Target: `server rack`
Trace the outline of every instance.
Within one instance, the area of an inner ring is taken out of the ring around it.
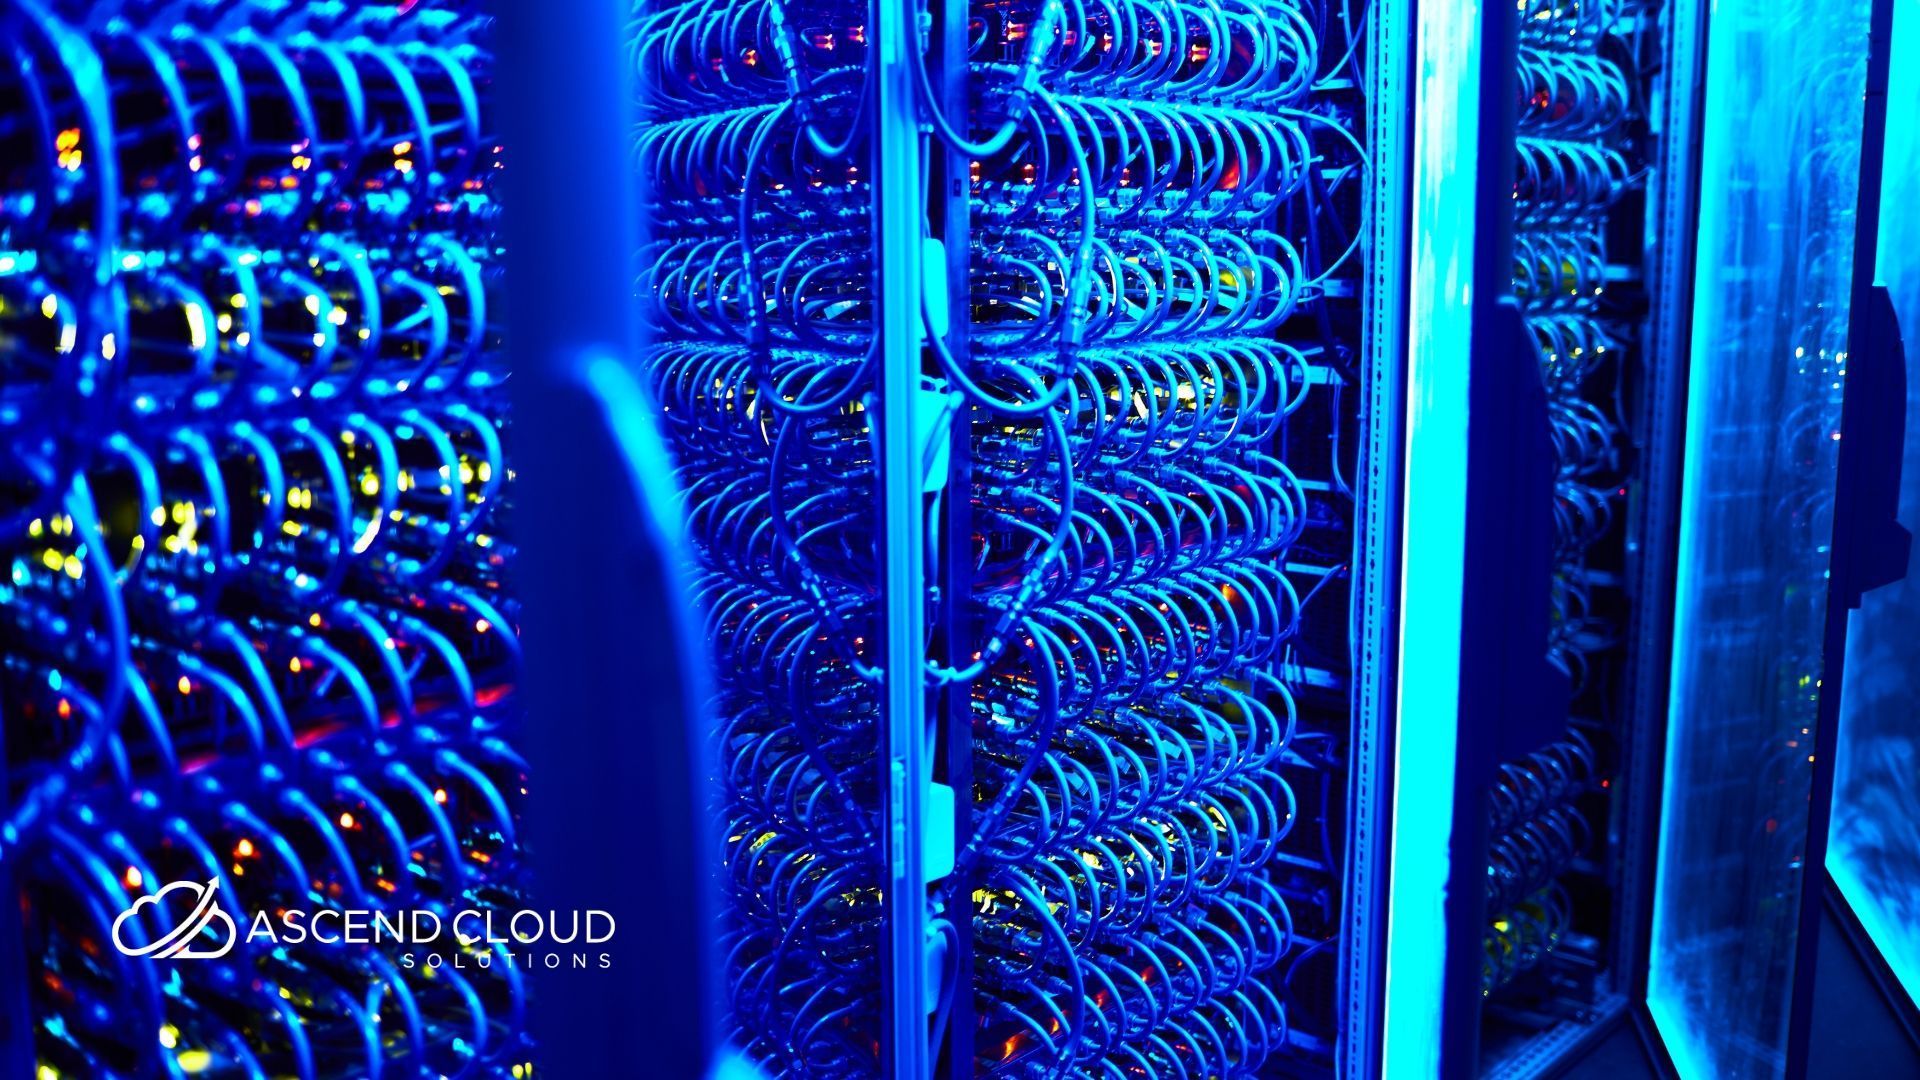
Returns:
[[[1441,1065],[1447,1075],[1546,1075],[1574,1068],[1617,1022],[1636,1027],[1660,1071],[1682,1075],[1802,1075],[1819,1061],[1810,1025],[1821,887],[1802,880],[1825,846],[1835,717],[1848,698],[1833,692],[1849,611],[1866,591],[1906,574],[1906,534],[1893,520],[1905,394],[1897,328],[1872,289],[1890,6],[1818,11],[1670,4],[1546,7],[1522,13],[1537,28],[1572,24],[1555,44],[1521,31],[1522,78],[1594,54],[1621,72],[1625,112],[1586,129],[1598,155],[1615,153],[1605,221],[1578,254],[1550,253],[1543,273],[1517,259],[1520,283],[1624,295],[1625,301],[1527,303],[1535,321],[1597,318],[1606,348],[1623,355],[1611,405],[1618,520],[1597,546],[1560,547],[1555,577],[1562,598],[1581,547],[1591,585],[1617,602],[1587,608],[1613,625],[1601,650],[1588,647],[1568,718],[1584,753],[1554,747],[1503,766],[1493,794],[1516,781],[1550,806],[1554,779],[1570,794],[1561,820],[1519,829],[1520,846],[1490,845],[1490,895],[1506,896],[1516,863],[1570,899],[1570,918],[1536,904],[1544,931],[1531,948],[1493,920],[1484,1003],[1476,1003],[1482,1040]],[[1561,93],[1595,86],[1592,68],[1523,86],[1518,200],[1527,250],[1530,123],[1582,124]],[[1751,330],[1766,343],[1740,351],[1760,369],[1733,362],[1731,340]],[[1797,546],[1725,531],[1806,530]],[[1463,744],[1492,741],[1500,723],[1462,724]],[[1764,54],[1776,100],[1768,106],[1751,79]],[[1537,973],[1500,986],[1510,956],[1538,965]],[[1799,458],[1779,450],[1795,432],[1816,432]],[[1731,462],[1757,462],[1739,487],[1725,486]],[[1769,417],[1767,401],[1797,401],[1792,420]],[[1787,547],[1822,565],[1786,571]],[[1558,442],[1563,507],[1571,460]],[[1555,341],[1542,335],[1552,387]],[[1556,627],[1578,625],[1560,605]],[[1568,54],[1544,61],[1531,47]],[[1448,949],[1465,952],[1465,928]]]
[[[8,1076],[373,1075],[382,1071],[524,1073],[526,978],[504,963],[431,973],[364,944],[282,948],[249,934],[244,913],[289,908],[516,907],[526,880],[515,828],[528,779],[515,746],[518,606],[506,588],[509,420],[496,316],[499,146],[491,127],[488,21],[463,5],[18,2],[0,11],[0,521],[9,573],[0,591],[0,679],[8,810],[0,835],[5,1016],[0,1067]],[[181,887],[202,897],[184,937],[166,924]],[[494,952],[484,944],[436,950],[434,963]]]
[[[1117,13],[1053,4],[955,6],[930,13],[925,44],[906,4],[860,13],[792,4],[723,15],[697,4],[645,8],[635,23],[652,244],[641,257],[653,336],[643,363],[685,471],[729,705],[730,933],[733,1032],[771,1070],[1007,1073],[1057,1069],[1334,1067],[1343,865],[1336,851],[1352,666],[1344,625],[1356,506],[1349,479],[1361,385],[1382,368],[1360,348],[1359,216],[1370,149],[1352,134],[1367,101],[1360,25],[1328,5]],[[833,802],[773,811],[756,761],[825,777]]]

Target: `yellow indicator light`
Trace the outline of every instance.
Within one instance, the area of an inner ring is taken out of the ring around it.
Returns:
[[[190,344],[195,349],[200,349],[205,346],[207,338],[204,309],[198,304],[188,303],[184,309],[188,327]]]

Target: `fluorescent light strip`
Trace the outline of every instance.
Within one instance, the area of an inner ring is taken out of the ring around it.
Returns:
[[[1411,233],[1414,245],[1409,299],[1408,392],[1399,677],[1394,763],[1385,1001],[1382,1064],[1385,1077],[1432,1077],[1439,1072],[1446,934],[1445,910],[1453,820],[1458,728],[1467,490],[1468,374],[1471,345],[1482,18],[1478,0],[1421,4],[1417,32]]]

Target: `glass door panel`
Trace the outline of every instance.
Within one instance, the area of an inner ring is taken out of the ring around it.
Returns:
[[[1920,999],[1920,712],[1916,712],[1916,691],[1920,691],[1920,577],[1870,592],[1850,619],[1838,738],[1833,816],[1826,864],[1840,891],[1911,999]],[[1920,117],[1911,104],[1920,100],[1920,0],[1898,0],[1895,7],[1882,204],[1886,208],[1913,207],[1920,198]],[[1920,222],[1910,214],[1882,211],[1876,280],[1888,287],[1906,339],[1909,360],[1917,354],[1915,330],[1920,330]],[[1909,379],[1907,435],[1899,518],[1910,527],[1920,516],[1920,382]]]
[[[1841,403],[1847,343],[1869,7],[1867,0],[1717,0],[1710,13],[1700,186],[1700,213],[1665,790],[1649,988],[1649,1007],[1682,1076],[1732,1080],[1783,1074],[1805,851]]]

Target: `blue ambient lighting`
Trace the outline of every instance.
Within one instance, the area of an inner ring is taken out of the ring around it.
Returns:
[[[1412,583],[1403,594],[1394,767],[1383,1052],[1386,1076],[1435,1076],[1438,1066],[1459,708],[1467,463],[1468,379],[1471,343],[1481,55],[1479,3],[1470,0],[1421,6],[1415,64],[1414,187],[1410,230],[1415,242],[1409,299],[1408,412],[1402,582]]]

